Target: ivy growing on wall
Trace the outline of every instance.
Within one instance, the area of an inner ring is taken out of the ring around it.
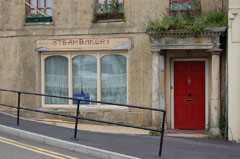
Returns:
[[[149,22],[148,29],[163,32],[170,29],[185,29],[190,32],[197,34],[198,34],[202,31],[207,27],[226,27],[227,25],[227,13],[221,10],[216,10],[204,15],[199,12],[200,13],[194,13],[190,11],[189,11],[183,15],[181,13],[173,15],[169,14],[170,15],[166,14],[162,15],[162,19],[161,20],[153,21],[149,20]]]

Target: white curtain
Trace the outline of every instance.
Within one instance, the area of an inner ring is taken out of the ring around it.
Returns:
[[[69,96],[68,89],[69,91],[68,84],[68,60],[66,57],[60,56],[52,56],[45,59],[45,93],[51,95],[65,96]],[[67,99],[54,98],[50,97],[46,97],[45,100],[45,104],[67,104],[69,103]]]
[[[102,101],[109,102],[124,104],[127,104],[127,62],[126,57],[119,55],[105,55],[101,60],[101,95]]]
[[[73,94],[89,94],[91,100],[97,100],[97,58],[93,56],[87,55],[82,55],[74,57],[72,62],[73,76]]]

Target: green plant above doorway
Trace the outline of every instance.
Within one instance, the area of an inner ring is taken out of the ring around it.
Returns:
[[[199,12],[200,13],[194,13],[190,11],[186,13],[188,14],[182,15],[183,14],[169,15],[166,14],[162,15],[162,20],[153,21],[149,20],[149,22],[148,29],[163,32],[167,30],[174,29],[184,29],[195,34],[199,34],[202,31],[207,27],[226,27],[227,25],[227,13],[224,11],[220,10],[216,10],[204,15]]]

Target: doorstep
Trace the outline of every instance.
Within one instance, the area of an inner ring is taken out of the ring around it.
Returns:
[[[194,138],[209,138],[208,131],[204,130],[188,130],[172,129],[167,129],[169,130],[165,130],[165,136],[170,137],[179,137]]]

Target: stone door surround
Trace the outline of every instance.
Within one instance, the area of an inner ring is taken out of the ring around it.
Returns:
[[[220,35],[227,29],[224,27],[220,27],[216,28],[207,28],[201,33],[197,36],[194,34],[187,32],[183,30],[171,30],[164,32],[157,32],[153,30],[147,31],[150,38],[152,50],[152,108],[166,109],[165,102],[166,104],[166,85],[165,76],[166,72],[165,63],[166,63],[165,59],[166,51],[169,50],[204,50],[209,52],[212,56],[212,65],[211,84],[210,107],[210,133],[213,135],[219,135],[220,133],[219,125],[220,115],[220,55],[222,51],[220,48]],[[160,114],[152,113],[152,119],[153,125],[158,127],[157,123],[161,118]]]

